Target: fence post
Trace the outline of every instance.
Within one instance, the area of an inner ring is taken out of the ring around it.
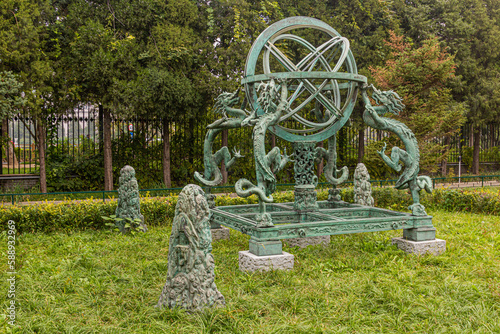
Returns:
[[[11,195],[11,202],[13,206],[14,204],[14,195]]]

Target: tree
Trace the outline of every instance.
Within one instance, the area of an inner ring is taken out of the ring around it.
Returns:
[[[411,37],[416,43],[420,44],[430,36],[436,35],[442,43],[448,47],[449,52],[455,56],[456,67],[456,77],[450,83],[454,100],[467,104],[467,119],[473,124],[474,128],[473,173],[477,174],[479,170],[480,127],[496,120],[500,117],[500,70],[498,66],[500,59],[500,2],[493,0],[464,0],[442,1],[420,0],[411,1],[399,0],[395,2],[395,10],[401,18],[401,26],[407,36]]]
[[[197,117],[203,117],[211,100],[210,92],[214,90],[215,85],[211,85],[213,78],[204,62],[204,56],[212,47],[209,43],[203,40],[199,32],[198,9],[190,0],[178,1],[158,2],[157,7],[158,14],[152,24],[149,35],[145,42],[144,49],[136,68],[134,80],[123,80],[115,82],[113,94],[118,102],[116,106],[121,113],[128,116],[146,116],[162,121],[163,152],[162,156],[163,168],[163,179],[166,187],[171,187],[170,148],[170,128],[173,123],[179,125],[186,122],[191,122]],[[192,147],[186,147],[186,150],[191,151]]]
[[[38,146],[40,170],[40,191],[47,192],[45,164],[45,125],[46,115],[51,112],[54,106],[52,101],[54,76],[53,64],[57,54],[50,44],[50,28],[56,18],[55,13],[48,0],[41,0],[37,1],[23,0],[16,1],[10,0],[0,2],[0,53],[2,57],[0,64],[0,71],[11,71],[17,76],[17,80],[23,83],[22,92],[26,102],[21,109],[22,114],[31,116],[35,120],[36,128],[34,136]]]
[[[105,190],[113,190],[113,176],[111,142],[111,119],[112,113],[119,116],[119,97],[115,96],[116,86],[135,78],[137,70],[140,66],[141,55],[145,50],[146,41],[151,29],[156,13],[158,2],[153,0],[145,1],[95,1],[91,2],[81,0],[70,3],[66,9],[67,15],[64,23],[66,38],[70,40],[68,54],[65,58],[65,69],[71,69],[68,74],[68,79],[72,84],[75,105],[80,100],[97,103],[103,105],[103,145]]]
[[[11,145],[11,139],[8,130],[8,119],[13,115],[15,111],[20,109],[25,104],[26,100],[21,95],[20,90],[22,86],[22,83],[18,82],[16,76],[10,71],[0,72],[0,115],[2,135],[0,149],[4,146],[7,156],[7,161],[15,163],[15,154],[13,145]]]
[[[433,38],[423,41],[422,46],[418,48],[412,47],[409,42],[404,41],[404,37],[391,32],[391,37],[387,43],[392,50],[391,56],[386,62],[385,66],[373,67],[371,71],[379,89],[396,91],[403,99],[406,108],[397,118],[407,125],[415,133],[420,149],[420,166],[428,172],[435,172],[439,162],[446,158],[447,150],[437,139],[450,136],[457,133],[465,120],[463,105],[457,103],[452,99],[451,90],[445,86],[452,79],[455,68],[453,57],[446,53],[445,49],[440,46],[437,39]]]

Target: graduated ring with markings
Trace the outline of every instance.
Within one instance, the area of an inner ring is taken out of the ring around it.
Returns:
[[[245,87],[245,92],[251,107],[259,115],[265,112],[258,102],[257,85],[262,82],[267,82],[273,79],[284,79],[297,83],[289,88],[288,100],[290,107],[286,114],[282,115],[279,125],[269,128],[273,133],[285,140],[293,142],[302,141],[313,141],[317,142],[330,138],[347,122],[353,110],[358,90],[358,84],[367,83],[367,78],[358,74],[355,61],[349,47],[349,41],[327,24],[319,20],[306,17],[292,17],[280,21],[270,26],[259,35],[248,54],[242,83]],[[312,29],[320,34],[326,34],[327,38],[321,44],[316,46],[299,36],[288,32],[293,31],[300,31],[300,29]],[[297,43],[305,52],[306,56],[299,60],[291,59],[287,54],[287,50],[281,50],[280,46],[286,45]],[[322,111],[321,116],[311,117],[311,106]],[[287,119],[301,126],[287,127]],[[258,66],[258,61],[262,61],[262,66]],[[279,64],[277,72],[276,66],[270,64]]]

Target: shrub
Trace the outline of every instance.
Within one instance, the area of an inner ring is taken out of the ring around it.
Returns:
[[[1,207],[0,220],[1,228],[5,229],[9,219],[15,221],[18,232],[43,232],[64,231],[105,228],[106,223],[101,216],[109,216],[114,214],[116,207],[116,201],[103,202],[95,200],[85,200],[83,201],[65,201],[60,203],[46,202],[34,205],[25,206],[15,205]],[[454,189],[437,189],[431,194],[422,194],[421,202],[428,210],[435,210],[440,209],[454,212],[458,211],[483,214],[500,215],[500,196],[492,191],[477,191]],[[174,214],[177,196],[171,196],[154,198],[146,197],[141,199],[141,212],[144,216],[146,225],[150,226],[170,224]],[[407,191],[399,191],[390,187],[374,187],[372,192],[375,202],[375,206],[400,211],[406,211],[411,202],[411,197]],[[215,201],[218,206],[229,205],[258,204],[256,195],[247,198],[231,197],[227,195],[219,195]],[[293,191],[274,193],[274,199],[276,203],[290,202],[294,200]],[[341,194],[343,199],[348,202],[353,202],[353,188],[341,188]],[[318,200],[326,200],[328,193],[327,189],[318,190]]]

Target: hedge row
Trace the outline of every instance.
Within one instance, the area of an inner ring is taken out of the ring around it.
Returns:
[[[45,232],[93,229],[101,229],[105,227],[105,221],[100,217],[114,214],[116,207],[116,201],[106,202],[91,200],[83,201],[68,201],[60,203],[47,202],[38,204],[21,206],[17,205],[0,207],[0,224],[2,231],[6,231],[8,219],[14,221],[19,232]],[[437,189],[431,194],[422,195],[421,202],[429,211],[440,209],[455,212],[459,211],[485,214],[500,215],[500,194],[492,192],[443,189]],[[170,224],[177,200],[176,195],[162,198],[142,198],[141,203],[141,210],[146,222],[149,226]],[[374,187],[373,192],[376,206],[401,211],[405,211],[411,203],[411,198],[407,191],[399,191],[393,188],[380,188]],[[234,198],[227,196],[218,196],[216,204],[222,205],[256,204],[258,199],[254,196],[247,198]],[[293,202],[293,191],[288,191],[274,194],[275,203]],[[353,188],[343,188],[341,197],[348,202],[353,202]],[[328,195],[326,190],[318,190],[318,200],[325,200]]]

